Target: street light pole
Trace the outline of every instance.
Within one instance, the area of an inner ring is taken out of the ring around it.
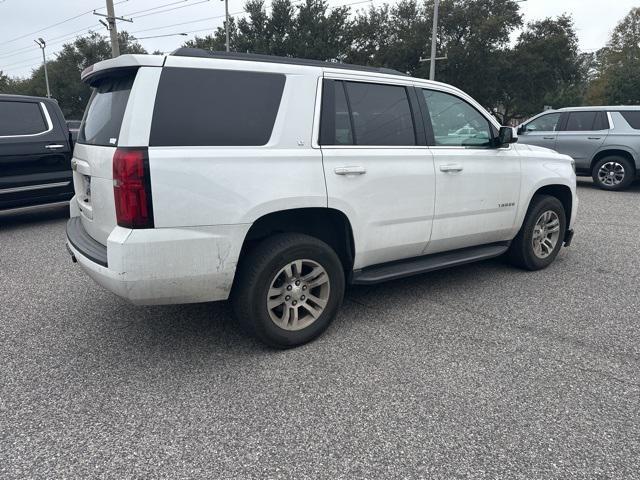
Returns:
[[[436,49],[437,30],[438,18],[439,0],[435,0],[434,3],[433,26],[432,29],[431,50],[430,67],[430,72],[429,79],[434,81],[435,75]]]
[[[41,48],[43,57],[43,62],[45,77],[47,96],[49,98],[51,97],[49,83],[48,75],[46,58],[45,51],[46,43],[44,39],[40,38],[37,39],[39,40],[34,40],[35,43]]]

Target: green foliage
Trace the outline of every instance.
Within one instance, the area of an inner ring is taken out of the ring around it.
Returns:
[[[587,98],[590,103],[601,104],[640,104],[640,8],[633,8],[629,13],[616,27],[607,46],[597,52],[595,62],[596,73],[595,78],[590,87]]]

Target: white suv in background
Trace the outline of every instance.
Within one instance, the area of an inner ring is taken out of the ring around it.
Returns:
[[[515,144],[512,128],[501,127],[477,102],[456,88],[380,69],[256,55],[224,54],[183,48],[167,56],[127,55],[99,63],[83,72],[82,79],[94,88],[81,128],[72,163],[76,191],[67,228],[68,246],[73,257],[97,283],[137,304],[187,303],[231,299],[238,319],[252,333],[271,346],[290,347],[309,341],[326,329],[338,310],[347,284],[370,284],[507,254],[516,265],[533,271],[548,266],[571,239],[577,204],[575,174],[570,157],[543,148]]]

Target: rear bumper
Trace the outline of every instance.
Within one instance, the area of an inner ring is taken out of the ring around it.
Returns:
[[[67,245],[71,254],[89,276],[101,286],[133,303],[142,305],[189,303],[222,300],[227,299],[231,289],[240,248],[249,225],[237,225],[210,227],[166,228],[132,230],[119,227],[114,228],[105,246],[92,239],[86,232],[79,217],[72,217],[67,224]]]

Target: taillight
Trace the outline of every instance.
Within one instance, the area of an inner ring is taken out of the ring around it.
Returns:
[[[117,222],[119,226],[130,228],[154,228],[151,191],[147,148],[117,148],[113,158],[113,179],[115,206]]]

